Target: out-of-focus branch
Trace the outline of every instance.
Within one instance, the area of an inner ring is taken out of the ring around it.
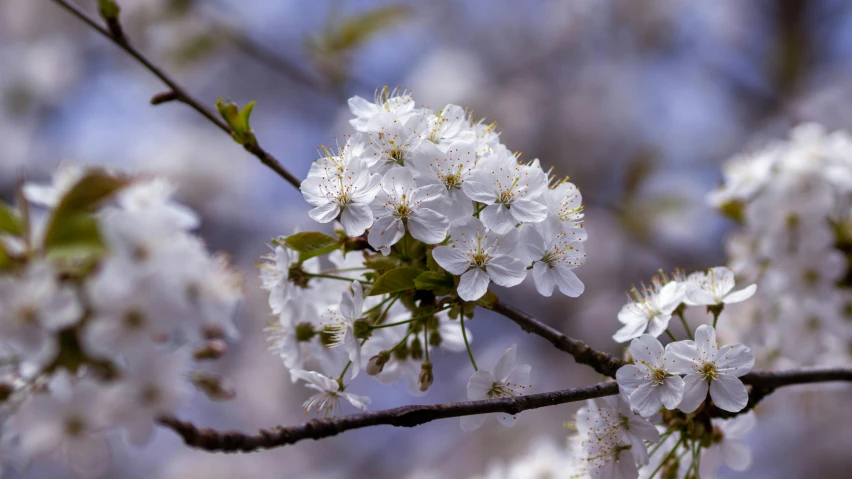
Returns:
[[[517,323],[524,331],[537,335],[547,340],[557,348],[573,356],[577,363],[590,366],[599,373],[609,377],[615,377],[616,370],[623,365],[623,361],[614,356],[604,352],[595,350],[580,340],[571,338],[557,330],[537,320],[529,314],[523,312],[512,306],[498,301],[490,309]]]
[[[522,411],[618,394],[617,383],[611,382],[582,387],[517,397],[432,405],[408,406],[376,412],[370,412],[335,418],[314,419],[300,426],[265,429],[253,434],[246,434],[230,431],[221,432],[210,429],[199,428],[192,424],[172,417],[162,418],[159,423],[177,432],[188,446],[210,451],[229,452],[247,452],[263,449],[269,449],[289,445],[305,439],[317,440],[333,436],[349,430],[381,425],[389,425],[397,427],[412,427],[440,419],[491,413],[517,414]]]
[[[164,71],[155,65],[127,41],[120,28],[114,27],[108,29],[104,27],[77,6],[67,0],[52,0],[76,17],[107,38],[127,53],[169,87],[170,91],[156,96],[154,104],[163,103],[170,100],[176,100],[188,105],[226,133],[232,136],[233,132],[228,124],[221,120],[212,110],[205,106],[186,91]],[[256,157],[265,165],[293,186],[299,189],[300,181],[291,173],[273,156],[256,144],[246,143],[243,147]],[[114,25],[118,25],[117,20]]]
[[[314,419],[300,426],[286,427],[280,426],[248,434],[232,431],[219,431],[198,427],[188,422],[171,417],[160,418],[160,423],[178,433],[188,446],[208,451],[229,452],[248,452],[285,446],[307,439],[317,440],[333,436],[350,430],[382,425],[401,427],[413,427],[439,419],[493,413],[517,414],[522,411],[618,394],[618,385],[614,381],[583,387],[518,397],[418,406],[408,406],[381,411],[358,414],[337,418]],[[783,371],[754,371],[742,377],[744,382],[753,386],[754,404],[750,401],[744,412],[750,409],[766,395],[781,387],[792,385],[836,381],[852,381],[852,368],[832,368],[828,369],[807,369]],[[731,417],[737,414],[723,412],[714,416]]]

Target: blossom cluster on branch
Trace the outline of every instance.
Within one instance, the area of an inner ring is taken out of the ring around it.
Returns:
[[[847,364],[851,361],[852,326],[852,212],[852,137],[845,131],[828,132],[823,126],[811,123],[794,127],[788,139],[775,141],[761,149],[735,157],[724,166],[724,185],[709,195],[709,202],[742,225],[728,241],[729,265],[739,276],[761,285],[757,299],[738,309],[734,326],[739,337],[752,343],[759,352],[758,360],[766,366],[833,364]]]
[[[231,395],[217,376],[203,370],[197,361],[219,358],[228,351],[225,340],[237,336],[233,317],[241,297],[240,280],[222,255],[211,256],[202,241],[191,232],[200,224],[196,214],[171,199],[175,187],[159,177],[132,176],[64,164],[55,174],[52,185],[24,184],[20,190],[16,208],[0,202],[0,400],[3,458],[17,465],[52,454],[65,460],[72,471],[83,477],[101,477],[110,464],[106,433],[118,427],[133,445],[148,442],[158,417],[176,412],[192,383],[216,400]]]
[[[488,289],[491,283],[508,288],[522,283],[530,269],[539,293],[549,297],[555,289],[572,298],[583,293],[583,284],[573,271],[585,261],[582,196],[569,181],[549,179],[538,160],[524,163],[501,143],[494,125],[475,120],[463,108],[450,104],[437,111],[416,106],[411,93],[381,89],[372,102],[356,96],[348,101],[354,117],[350,122],[356,131],[333,151],[324,147],[300,187],[314,220],[321,223],[340,222],[336,237],[308,231],[277,239],[258,264],[272,313],[279,319],[267,328],[271,348],[280,355],[295,381],[301,379],[319,393],[304,404],[306,409],[335,410],[341,398],[364,410],[370,400],[348,391],[349,383],[362,369],[382,382],[406,381],[412,394],[425,394],[436,376],[429,357],[434,348],[468,352],[475,373],[468,388],[469,399],[515,396],[529,387],[529,366],[514,366],[515,349],[511,347],[492,373],[478,369],[470,346],[471,336],[463,321],[473,318],[474,306],[493,304],[497,297]],[[481,418],[464,420],[465,429],[477,428]],[[504,424],[513,422],[512,416],[499,417]]]

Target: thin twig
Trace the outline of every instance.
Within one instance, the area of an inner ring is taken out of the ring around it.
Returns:
[[[601,374],[610,377],[615,377],[616,370],[623,365],[623,361],[607,353],[595,350],[580,340],[571,338],[557,330],[537,320],[528,314],[502,302],[498,302],[490,309],[517,323],[524,331],[537,335],[547,340],[557,348],[573,356],[577,363],[588,365]]]
[[[64,8],[76,17],[110,40],[116,45],[127,53],[168,86],[173,94],[174,99],[188,105],[226,133],[232,135],[232,129],[211,110],[196,99],[185,90],[163,70],[155,65],[127,41],[124,35],[116,36],[77,6],[67,0],[52,0],[57,4]],[[256,157],[265,165],[293,186],[299,189],[300,181],[282,165],[280,161],[257,145],[246,143],[243,147]],[[157,96],[162,98],[163,94]]]
[[[247,452],[263,449],[269,449],[292,444],[305,439],[317,440],[333,436],[349,430],[381,425],[389,425],[397,427],[412,427],[440,419],[491,413],[517,414],[522,411],[618,394],[617,383],[610,382],[583,387],[517,397],[421,406],[408,406],[376,412],[370,412],[335,418],[314,419],[300,426],[270,428],[250,435],[232,431],[221,432],[210,429],[199,428],[190,423],[170,417],[160,418],[160,423],[178,433],[189,446],[209,451],[230,452]]]

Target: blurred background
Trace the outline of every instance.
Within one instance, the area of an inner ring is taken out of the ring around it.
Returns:
[[[724,237],[735,226],[705,205],[705,195],[720,181],[720,165],[733,154],[785,135],[790,125],[815,120],[833,129],[852,129],[852,3],[836,0],[713,1],[639,0],[488,0],[470,1],[118,0],[125,31],[131,42],[212,108],[218,95],[241,104],[258,99],[251,123],[262,145],[302,178],[321,145],[351,131],[345,99],[356,94],[370,98],[381,85],[409,87],[419,102],[437,109],[453,102],[497,123],[505,145],[571,179],[583,191],[589,235],[588,262],[578,271],[587,291],[577,300],[558,296],[530,303],[531,282],[502,296],[564,332],[617,354],[621,349],[609,338],[618,328],[616,313],[625,301],[624,292],[661,268],[694,270],[725,263]],[[17,181],[46,179],[60,161],[102,164],[169,175],[180,184],[180,199],[203,214],[202,235],[213,250],[227,251],[246,276],[246,300],[241,319],[242,339],[218,367],[238,393],[232,402],[212,403],[199,393],[180,415],[201,426],[246,430],[307,420],[300,406],[309,393],[300,385],[292,385],[281,361],[266,351],[261,327],[270,319],[253,264],[271,238],[301,228],[314,228],[301,195],[189,108],[175,103],[152,107],[148,100],[165,87],[118,49],[49,0],[0,0],[0,197],[11,201]],[[414,429],[370,428],[333,438],[250,455],[214,455],[190,450],[169,430],[160,430],[150,446],[137,450],[115,441],[112,478],[219,478],[468,477],[524,452],[541,435],[561,442],[567,433],[562,427],[578,404],[524,412],[513,429],[490,421],[478,432],[464,435],[456,420],[437,421]],[[721,470],[720,477],[849,477],[852,417],[841,393],[815,395],[785,389],[766,400],[756,429],[746,440],[755,451],[755,464],[746,474]],[[479,362],[491,365],[510,344],[517,342],[521,361],[532,365],[534,392],[591,384],[600,378],[509,321],[482,311],[470,325]],[[352,390],[372,397],[374,410],[409,404],[463,400],[469,372],[465,355],[445,353],[434,359],[436,383],[424,398],[411,398],[402,384],[391,388],[362,375]],[[48,464],[36,464],[23,477],[66,477]],[[96,0],[78,0],[78,4],[96,16]]]

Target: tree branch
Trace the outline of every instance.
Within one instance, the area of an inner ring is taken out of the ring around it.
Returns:
[[[281,426],[262,430],[250,435],[232,431],[221,432],[210,429],[199,428],[190,423],[171,417],[161,418],[159,423],[177,432],[188,446],[210,451],[229,452],[247,452],[263,449],[269,449],[292,444],[305,439],[317,440],[333,436],[349,430],[381,425],[389,425],[397,427],[412,427],[440,419],[491,413],[505,413],[515,415],[522,411],[617,394],[618,388],[617,383],[611,382],[583,387],[517,397],[421,406],[406,406],[382,411],[370,412],[335,418],[314,419],[300,426],[286,427]]]
[[[253,434],[246,434],[234,431],[219,431],[197,427],[191,423],[171,417],[160,418],[160,423],[179,434],[188,446],[208,451],[229,452],[248,452],[285,446],[307,439],[319,440],[351,430],[381,425],[389,425],[397,427],[413,427],[439,419],[491,413],[517,414],[522,411],[618,394],[618,386],[614,381],[590,386],[517,397],[421,406],[407,406],[381,411],[364,413],[336,418],[314,419],[300,426],[286,427],[281,426],[261,430]],[[820,382],[841,381],[852,382],[852,368],[821,368],[780,371],[754,371],[742,377],[743,382],[754,387],[747,408],[738,413],[714,412],[713,417],[732,417],[753,408],[765,395],[785,386]]]
[[[113,34],[121,31],[114,28],[109,30],[105,28],[77,6],[67,0],[52,0],[57,4],[110,40],[116,45],[127,53],[168,86],[174,99],[188,105],[226,133],[232,136],[233,130],[211,110],[205,106],[186,91],[164,71],[155,65],[127,41],[126,37],[122,34]],[[300,181],[282,165],[280,161],[257,145],[247,144],[243,147],[259,159],[262,163],[272,170],[289,183],[298,189],[300,185]]]
[[[625,363],[616,357],[607,353],[595,350],[580,340],[571,338],[512,306],[499,301],[489,309],[517,323],[526,332],[537,335],[547,340],[557,348],[573,356],[577,363],[588,365],[601,374],[614,378],[616,371]]]

